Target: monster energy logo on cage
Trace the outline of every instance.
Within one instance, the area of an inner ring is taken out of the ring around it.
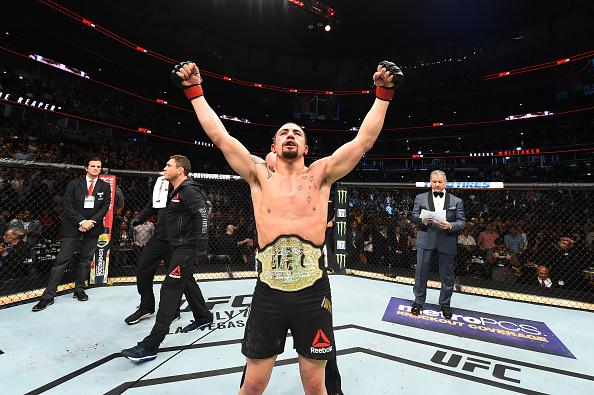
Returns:
[[[346,222],[344,221],[338,221],[340,222],[336,222],[337,231],[337,235],[341,237],[345,235],[346,233]]]
[[[345,252],[347,243],[346,239],[347,229],[347,214],[348,209],[347,205],[348,195],[348,189],[344,187],[338,187],[336,191],[336,218],[334,234],[335,238],[335,248],[336,256],[339,272],[343,272],[345,268],[346,258]]]
[[[347,190],[345,189],[340,189],[338,190],[337,191],[338,199],[338,203],[342,205],[346,204],[347,198]]]
[[[340,254],[336,254],[337,265],[338,265],[340,269],[343,269],[346,263],[346,254],[338,253]]]

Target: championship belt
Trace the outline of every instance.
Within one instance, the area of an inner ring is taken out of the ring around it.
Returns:
[[[310,244],[304,242],[298,238],[290,236],[291,237],[280,237],[274,243],[269,245],[264,249],[258,252],[257,258],[261,265],[262,270],[259,277],[260,281],[277,290],[289,292],[298,291],[313,285],[316,281],[322,277],[323,271],[320,267],[319,260],[322,255],[321,249]]]

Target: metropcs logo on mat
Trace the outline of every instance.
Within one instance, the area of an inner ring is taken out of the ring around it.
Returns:
[[[412,302],[408,300],[392,297],[386,309],[383,319],[385,321],[418,328],[494,343],[575,359],[575,357],[553,332],[549,329],[545,323],[473,311],[454,308],[452,319],[444,319],[438,305],[425,304],[421,315],[417,316],[410,313]]]
[[[315,337],[312,343],[311,352],[312,353],[322,354],[331,352],[333,348],[330,343],[329,339],[321,329],[318,329]]]

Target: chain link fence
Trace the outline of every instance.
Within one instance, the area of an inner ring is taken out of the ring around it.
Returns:
[[[594,184],[505,184],[505,189],[451,189],[452,193],[464,200],[467,225],[458,237],[458,254],[455,261],[456,290],[460,292],[582,309],[594,310],[594,254],[592,240],[594,236]],[[60,248],[63,192],[69,180],[85,173],[82,166],[63,165],[0,159],[0,234],[3,238],[0,256],[0,308],[40,296],[47,283],[49,272]],[[339,188],[346,189],[344,205],[337,209],[336,227],[341,227],[347,253],[339,258],[339,272],[413,285],[416,260],[416,228],[410,219],[415,196],[424,190],[412,184],[372,184],[340,183]],[[256,276],[255,254],[256,240],[254,219],[248,185],[237,177],[193,174],[204,185],[213,206],[210,222],[209,258],[201,264],[195,277],[200,280]],[[158,173],[108,169],[108,173],[115,175],[117,184],[107,283],[135,283],[136,268],[143,248],[154,230],[154,218],[131,230],[128,223],[149,202]],[[78,258],[75,254],[58,290],[65,291],[72,288]],[[430,287],[440,288],[436,263],[431,272]],[[164,279],[166,263],[162,262],[155,279]]]
[[[458,254],[455,259],[456,290],[467,293],[581,309],[594,310],[594,184],[506,184],[503,189],[450,189],[451,193],[463,199],[465,208],[466,227],[458,236]],[[410,220],[416,194],[428,191],[411,184],[383,184],[341,183],[340,187],[348,191],[346,225],[346,273],[408,284],[413,284],[416,264],[416,241],[417,227]],[[440,288],[437,261],[432,266],[429,287]]]
[[[5,306],[39,297],[47,284],[49,273],[60,248],[63,211],[62,199],[66,185],[74,177],[84,175],[84,167],[7,159],[0,159],[0,234],[3,238],[0,244],[0,307]],[[248,185],[238,177],[194,173],[190,175],[203,184],[213,205],[210,221],[209,259],[200,264],[195,277],[200,280],[240,277],[256,277],[255,262],[255,224]],[[134,229],[129,226],[131,219],[142,210],[152,197],[153,187],[159,172],[145,172],[110,169],[103,169],[116,176],[116,194],[113,204],[113,222],[111,234],[107,284],[120,283],[132,283],[136,281],[136,269],[143,248],[152,235],[156,218],[152,218]],[[79,257],[75,253],[58,290],[66,291],[72,288]],[[156,273],[155,281],[163,281],[167,264],[162,261]]]

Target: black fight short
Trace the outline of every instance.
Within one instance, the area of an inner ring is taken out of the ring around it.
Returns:
[[[286,292],[273,289],[258,280],[254,293],[242,345],[242,353],[247,357],[253,359],[265,359],[280,354],[284,351],[287,330],[291,331],[295,348],[298,354],[307,358],[319,360],[328,360],[335,357],[335,348],[332,318],[332,306],[330,284],[326,274],[312,285],[307,288],[293,292]]]

